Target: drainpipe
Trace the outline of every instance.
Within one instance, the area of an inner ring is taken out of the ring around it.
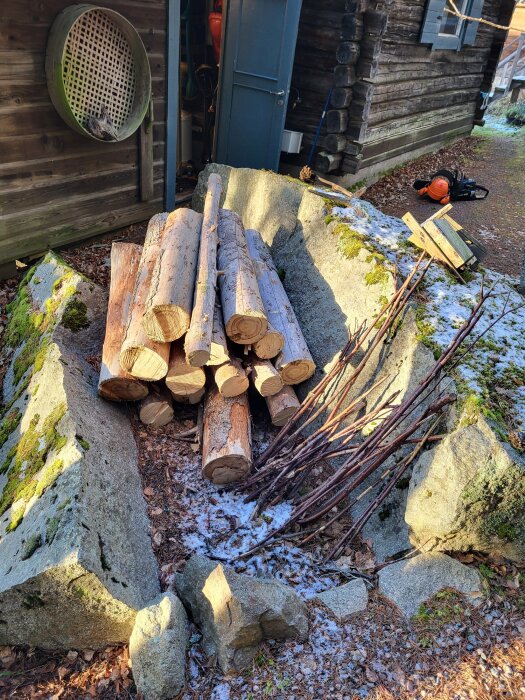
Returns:
[[[179,73],[180,51],[180,0],[168,0],[167,7],[167,40],[166,47],[167,59],[166,122],[165,171],[165,191],[164,198],[166,211],[175,209],[176,187],[177,151],[178,125],[179,99]]]

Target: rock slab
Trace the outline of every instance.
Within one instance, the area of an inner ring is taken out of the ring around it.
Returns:
[[[194,555],[187,563],[183,573],[176,576],[175,584],[178,592],[186,607],[190,609],[194,620],[202,631],[204,647],[209,655],[216,654],[219,665],[224,672],[239,671],[249,665],[256,654],[259,643],[265,639],[305,639],[308,631],[307,611],[304,602],[288,587],[276,581],[256,578],[235,573],[230,568],[199,555]]]
[[[385,567],[379,571],[378,582],[379,592],[396,604],[403,614],[407,617],[411,617],[418,612],[420,605],[445,588],[452,588],[465,595],[470,604],[476,605],[481,602],[483,593],[481,578],[477,571],[462,564],[449,556],[439,553],[425,553],[406,560],[401,560]]]
[[[368,594],[366,586],[362,579],[354,579],[346,584],[321,592],[315,597],[328,608],[338,620],[342,621],[352,614],[366,610],[368,602]]]
[[[474,415],[466,408],[460,417],[454,430],[435,448],[424,453],[415,465],[409,489],[405,518],[409,528],[412,543],[422,549],[444,551],[466,551],[475,550],[506,557],[521,563],[525,562],[525,458],[508,444],[500,441],[495,431],[482,415]]]
[[[5,408],[0,433],[0,644],[25,644],[47,648],[91,648],[128,641],[137,611],[160,592],[156,564],[148,533],[149,528],[138,470],[137,452],[129,420],[120,408],[96,397],[97,374],[85,358],[100,353],[107,301],[101,289],[81,276],[51,252],[27,274],[10,309],[5,335],[4,359],[8,366],[3,387]]]
[[[181,602],[172,592],[166,592],[158,597],[138,613],[129,643],[129,651],[133,672],[133,677],[138,690],[146,700],[168,700],[178,695],[185,686],[185,671],[186,649],[189,637],[187,615]]]

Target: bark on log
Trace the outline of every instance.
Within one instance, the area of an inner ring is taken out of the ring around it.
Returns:
[[[257,283],[253,263],[248,252],[244,228],[238,215],[233,211],[221,209],[219,215],[219,241],[218,264],[222,274],[218,277],[226,335],[236,343],[244,345],[250,345],[261,339],[267,331],[268,321]]]
[[[166,374],[168,366],[169,350],[169,343],[160,343],[149,338],[143,328],[142,321],[154,266],[160,250],[163,229],[167,218],[167,213],[153,215],[149,222],[141,258],[124,339],[120,354],[120,363],[122,368],[137,378],[152,381],[162,379]]]
[[[343,134],[326,134],[324,138],[324,146],[327,151],[331,153],[337,153],[344,150],[346,146],[347,142],[347,137]]]
[[[202,367],[210,360],[214,310],[216,295],[217,273],[217,235],[219,204],[222,191],[222,181],[219,175],[211,173],[208,179],[208,187],[205,201],[200,243],[196,288],[190,326],[185,339],[185,351],[189,364],[195,367]]]
[[[354,66],[344,65],[337,65],[334,69],[334,83],[335,87],[349,87],[353,85],[356,81],[356,74]]]
[[[120,365],[119,357],[127,323],[142,250],[141,246],[130,243],[113,243],[111,251],[111,278],[109,294],[105,335],[102,353],[102,359],[98,387],[98,394],[105,399],[113,401],[128,401],[144,399],[148,394],[148,389],[145,384],[123,370]]]
[[[160,386],[155,385],[151,385],[150,390],[150,394],[141,402],[139,410],[139,417],[142,423],[155,428],[164,426],[172,421],[174,415],[172,398],[169,392]]]
[[[216,484],[224,484],[241,480],[249,473],[252,461],[251,444],[251,431],[249,407],[246,393],[234,398],[224,398],[214,386],[207,395],[204,410],[203,440],[202,449],[202,474]]]
[[[171,392],[174,400],[179,403],[193,405],[197,404],[201,401],[204,396],[205,392],[205,386],[203,388],[197,391],[193,394],[186,396],[175,394]]]
[[[200,367],[194,367],[189,364],[186,357],[182,343],[180,341],[172,344],[167,375],[165,381],[168,388],[174,395],[185,396],[189,396],[200,390],[205,386],[206,378],[204,370]]]
[[[214,310],[214,314],[210,358],[206,364],[209,366],[219,366],[229,361],[230,357],[227,345],[223,319],[220,304],[217,300]]]
[[[359,57],[360,47],[358,42],[345,41],[339,44],[336,50],[336,59],[338,63],[344,65],[355,64]]]
[[[284,386],[280,392],[274,395],[266,397],[266,402],[270,415],[272,424],[279,427],[284,426],[300,407],[300,403],[292,387],[290,386]]]
[[[202,223],[202,215],[187,208],[179,208],[169,214],[164,230],[160,252],[154,268],[143,321],[145,331],[151,339],[161,342],[171,342],[183,336],[189,328],[193,300],[198,257],[200,235]]]
[[[348,113],[347,109],[341,110],[332,109],[327,111],[326,116],[326,128],[328,133],[341,133],[345,131],[347,127],[348,123]]]
[[[280,392],[283,387],[283,381],[278,371],[270,361],[266,360],[257,360],[257,358],[252,358],[251,363],[251,370],[250,377],[255,387],[261,396],[265,397],[274,395]]]
[[[222,396],[232,398],[246,392],[249,386],[249,381],[246,372],[237,358],[232,357],[228,362],[219,367],[213,368],[214,377],[217,387]]]
[[[260,290],[271,325],[284,336],[284,343],[282,351],[277,357],[276,366],[285,384],[294,384],[308,379],[315,372],[315,365],[287,295],[282,284],[268,248],[259,233],[254,230],[247,230],[246,235],[249,252],[254,263]]]
[[[342,154],[340,153],[332,154],[325,151],[322,151],[317,154],[316,159],[316,169],[323,173],[327,173],[336,170],[340,167],[342,159]]]
[[[282,350],[284,343],[284,336],[269,323],[267,332],[260,340],[253,344],[253,349],[257,357],[261,359],[271,359],[277,356]],[[266,310],[267,316],[269,312]]]
[[[338,109],[346,108],[351,104],[353,92],[351,88],[347,87],[337,87],[333,89],[331,97],[331,104],[333,108]]]

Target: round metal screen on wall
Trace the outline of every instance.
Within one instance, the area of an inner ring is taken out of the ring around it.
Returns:
[[[67,8],[56,18],[49,36],[46,54],[46,72],[49,92],[55,108],[67,124],[83,135],[102,141],[121,141],[136,131],[146,114],[151,94],[151,77],[148,59],[143,43],[133,26],[121,15],[115,11],[90,5],[76,5]]]

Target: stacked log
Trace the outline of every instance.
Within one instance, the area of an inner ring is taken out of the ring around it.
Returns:
[[[217,233],[220,197],[222,192],[222,182],[219,175],[211,173],[208,180],[208,188],[205,201],[200,243],[197,279],[194,302],[190,325],[185,341],[185,351],[189,364],[196,367],[203,367],[210,360],[214,310],[216,295],[217,265]]]
[[[168,391],[161,386],[155,384],[150,386],[150,394],[142,400],[139,409],[139,416],[142,423],[149,426],[156,428],[164,426],[172,420],[174,415],[172,398]]]
[[[266,402],[270,415],[272,424],[279,427],[284,426],[297,411],[300,407],[300,403],[292,387],[290,386],[284,386],[279,393],[272,395],[266,397]]]
[[[187,360],[182,343],[172,343],[168,369],[165,381],[168,388],[175,396],[190,396],[203,389],[206,382],[206,376],[204,370],[200,367],[192,367]]]
[[[250,377],[257,391],[264,397],[272,396],[280,392],[283,387],[283,381],[278,371],[270,361],[253,358],[251,362],[251,372]]]
[[[272,327],[283,335],[284,343],[282,350],[277,357],[275,364],[280,373],[284,384],[299,384],[312,376],[315,370],[315,365],[290,302],[282,284],[268,249],[258,231],[247,229],[246,236],[249,252],[254,263],[260,291]]]
[[[116,401],[131,401],[143,399],[148,393],[148,389],[145,384],[128,373],[120,365],[119,356],[125,333],[142,250],[140,246],[129,243],[116,243],[112,246],[111,255],[111,275],[105,336],[102,353],[102,360],[98,388],[99,395],[107,400]]]
[[[143,319],[154,267],[160,252],[163,229],[167,218],[167,214],[156,214],[149,222],[143,249],[138,268],[138,272],[131,306],[120,354],[120,363],[122,368],[134,377],[145,380],[154,381],[162,379],[167,374],[170,347],[168,343],[152,340],[146,333],[143,326]]]
[[[218,367],[214,368],[213,372],[216,385],[221,395],[230,398],[238,396],[247,391],[249,385],[249,381],[246,372],[242,366],[241,362],[236,358],[231,358],[228,362]]]

